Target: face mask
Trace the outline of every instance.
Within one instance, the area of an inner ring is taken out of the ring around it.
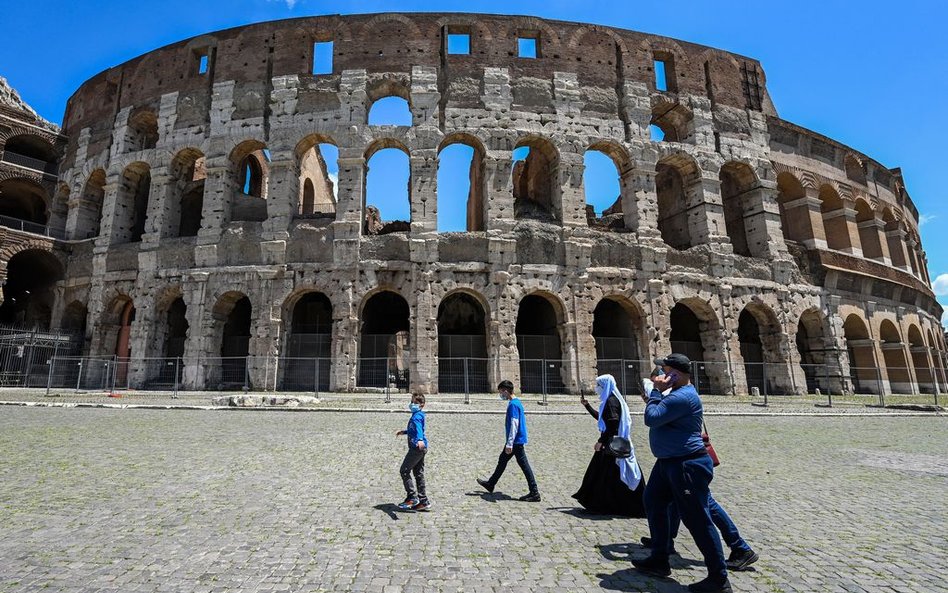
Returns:
[[[414,413],[415,412],[419,411],[421,408],[419,404],[414,403],[410,403],[409,406],[410,411]]]
[[[502,401],[506,401],[506,399],[503,393],[499,393],[501,394],[498,394],[500,400]]]

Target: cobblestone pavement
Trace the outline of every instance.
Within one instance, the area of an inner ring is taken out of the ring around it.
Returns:
[[[527,489],[515,463],[510,465],[494,496],[479,492],[473,478],[491,471],[502,437],[502,419],[493,415],[429,413],[428,481],[434,507],[431,513],[403,513],[393,507],[403,496],[397,470],[406,445],[394,436],[409,414],[330,412],[317,414],[0,407],[0,592],[38,591],[193,592],[242,591],[354,591],[392,593],[416,591],[511,592],[562,591],[680,591],[703,574],[696,548],[684,532],[676,545],[683,555],[669,580],[641,577],[630,568],[629,558],[645,555],[636,542],[648,532],[644,520],[586,516],[577,512],[570,496],[580,482],[595,439],[595,422],[587,416],[529,414],[538,407],[528,401],[529,453],[544,497],[540,504],[516,501]],[[948,490],[948,434],[944,417],[893,418],[718,417],[709,424],[722,461],[712,489],[761,556],[755,571],[731,575],[735,591],[794,592],[948,592],[946,497]],[[646,474],[653,463],[642,424],[635,422],[634,442]]]

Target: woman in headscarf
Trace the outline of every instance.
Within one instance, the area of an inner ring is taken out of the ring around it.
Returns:
[[[629,458],[617,458],[607,453],[607,445],[615,435],[631,440],[631,419],[628,407],[612,375],[605,374],[596,379],[596,390],[600,400],[598,410],[594,409],[583,397],[581,401],[588,411],[598,422],[600,437],[594,446],[595,451],[584,476],[580,490],[572,496],[587,510],[594,513],[619,515],[633,517],[645,517],[643,498],[645,482],[635,457],[634,448]]]

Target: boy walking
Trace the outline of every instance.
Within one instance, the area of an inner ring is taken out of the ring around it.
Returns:
[[[408,451],[400,468],[400,473],[406,492],[406,499],[397,506],[402,510],[428,511],[431,505],[426,492],[424,461],[428,446],[428,442],[425,433],[425,414],[423,410],[425,403],[425,396],[421,394],[414,394],[409,407],[411,414],[408,424],[407,429],[396,432],[396,436],[407,435]]]
[[[512,382],[504,379],[498,386],[499,397],[508,403],[505,420],[506,438],[504,450],[500,454],[497,465],[493,474],[488,480],[477,478],[477,483],[488,491],[492,493],[497,483],[504,472],[511,457],[516,457],[517,462],[523,472],[527,482],[529,490],[528,494],[520,497],[520,501],[535,502],[540,502],[541,498],[534,476],[525,452],[525,446],[527,442],[527,432],[524,409],[519,399],[514,394],[514,387]]]

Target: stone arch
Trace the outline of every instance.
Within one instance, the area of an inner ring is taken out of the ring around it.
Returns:
[[[595,228],[619,230],[625,229],[624,210],[624,203],[632,203],[634,191],[626,177],[632,166],[630,156],[627,150],[617,142],[610,140],[599,140],[589,145],[584,155],[584,171],[583,184],[585,196],[587,225]],[[615,198],[608,194],[606,201],[590,195],[590,153],[599,153],[610,162],[615,169],[617,192]],[[597,217],[596,206],[599,206],[600,216]]]
[[[944,358],[944,353],[930,328],[926,329],[927,339],[927,345],[934,363],[933,370],[937,377],[939,390],[943,390],[948,384],[948,377],[946,377]]]
[[[60,260],[47,249],[31,248],[23,244],[19,250],[4,253],[3,263],[5,274],[2,289],[2,304],[0,304],[0,322],[7,324],[30,329],[49,330],[51,326],[53,307],[55,303],[55,286],[64,276],[65,269]]]
[[[870,337],[866,322],[858,315],[854,313],[847,316],[844,322],[843,328],[850,366],[850,379],[855,393],[869,393],[878,394],[881,387],[876,370],[877,366],[874,351],[874,342]]]
[[[413,122],[412,101],[409,82],[390,77],[386,77],[368,84],[366,88],[366,123],[370,126],[383,126],[387,125],[404,126],[411,126]]]
[[[80,197],[75,206],[75,220],[71,239],[84,239],[97,237],[100,233],[105,195],[106,173],[104,169],[98,168],[91,172],[83,186]]]
[[[829,322],[823,312],[817,307],[811,307],[802,313],[798,322],[795,343],[799,358],[799,366],[802,371],[806,386],[806,393],[814,393],[816,389],[826,391],[831,388],[829,370],[831,362],[827,357],[827,352],[831,350]]]
[[[844,167],[847,178],[851,181],[864,185],[866,185],[866,174],[864,162],[854,154],[850,153],[846,155],[844,162]]]
[[[909,325],[907,332],[908,344],[919,392],[924,393],[935,393],[937,389],[936,382],[929,350],[925,343],[921,331],[917,325],[913,323]]]
[[[647,356],[645,316],[638,304],[623,295],[609,294],[601,299],[594,309],[591,331],[595,344],[598,374],[610,373],[614,376],[621,392],[626,394],[639,392],[638,384],[645,369],[642,365]]]
[[[519,302],[515,329],[520,366],[521,387],[522,393],[564,393],[562,345],[565,337],[565,308],[561,300],[553,294],[545,291],[535,291],[524,296]]]
[[[484,393],[490,390],[488,379],[488,323],[490,315],[486,300],[477,292],[467,288],[459,288],[446,294],[439,303],[437,317],[438,339],[438,393]]]
[[[723,340],[721,324],[710,304],[696,297],[687,297],[677,301],[669,313],[670,331],[670,343],[672,351],[683,353],[694,362],[692,380],[701,393],[727,393],[730,389],[729,371],[726,366],[722,348]]]
[[[817,233],[813,226],[813,219],[809,216],[810,211],[808,200],[803,184],[792,172],[782,171],[777,174],[777,199],[780,211],[782,229],[785,240],[808,244],[815,240]]]
[[[440,144],[438,150],[438,173],[440,181],[443,165],[453,169],[463,167],[465,159],[469,158],[468,173],[469,183],[465,211],[465,230],[471,232],[484,230],[487,209],[485,179],[485,149],[480,139],[471,133],[455,132],[445,137]],[[451,186],[446,178],[444,183],[437,183],[438,201],[438,231],[461,230],[448,224],[447,220],[453,218],[454,205],[449,202],[448,190]],[[459,145],[469,148],[458,151]],[[464,152],[470,152],[469,157]]]
[[[229,156],[231,167],[229,183],[231,190],[227,192],[227,207],[230,221],[263,221],[267,219],[267,202],[270,169],[269,164],[269,151],[263,142],[252,138],[241,142],[234,147]]]
[[[126,129],[125,146],[128,152],[136,152],[155,148],[159,139],[158,120],[156,112],[150,108],[144,107],[132,111],[129,115]]]
[[[286,336],[283,350],[282,383],[284,389],[312,391],[328,390],[330,386],[332,347],[334,316],[333,305],[327,294],[314,288],[307,288],[293,293],[283,303],[283,332]]]
[[[330,168],[330,160],[334,155],[338,160],[338,148],[333,138],[320,134],[311,134],[298,143],[295,149],[300,191],[298,203],[297,215],[303,217],[335,214],[336,208],[336,187],[338,180],[338,164],[333,162]],[[336,172],[337,179],[335,183],[330,174],[333,168]]]
[[[212,330],[212,346],[217,348],[216,355],[220,357],[220,366],[209,369],[208,385],[225,389],[232,389],[250,386],[250,380],[247,361],[250,354],[250,345],[253,321],[253,306],[249,297],[241,291],[232,290],[223,293],[218,297],[210,311]]]
[[[33,228],[27,225],[26,229],[35,232],[44,232],[37,227],[45,227],[48,221],[49,215],[50,197],[46,189],[40,184],[33,180],[22,177],[14,177],[0,181],[0,215],[20,221],[31,223],[38,228]]]
[[[407,146],[394,138],[380,138],[370,144],[364,152],[364,168],[365,180],[362,201],[365,218],[362,232],[367,235],[382,235],[397,232],[410,232],[411,219],[411,187],[410,152]],[[376,157],[393,161],[386,169],[395,168],[406,176],[404,200],[392,190],[401,179],[401,173],[389,177],[377,177],[371,173],[372,162]],[[384,220],[379,197],[387,198],[386,211],[395,215],[406,214],[406,219]],[[382,155],[378,154],[383,151],[392,151]],[[403,154],[398,156],[397,151]]]
[[[700,167],[692,157],[684,153],[674,153],[663,158],[657,162],[655,179],[658,210],[658,228],[665,243],[674,249],[685,250],[696,244],[691,228],[694,217],[703,216],[703,211],[697,207],[702,200],[701,173]]]
[[[793,388],[786,355],[786,336],[774,311],[763,302],[751,301],[741,311],[738,317],[737,333],[740,351],[744,366],[744,372],[748,390],[756,386],[761,394],[787,394],[792,392]]]
[[[766,254],[766,243],[769,239],[764,231],[764,237],[757,236],[757,242],[753,240],[747,224],[753,224],[754,211],[759,207],[760,197],[759,193],[760,181],[752,167],[745,163],[730,161],[722,165],[719,176],[726,231],[731,241],[734,252],[739,255],[760,257]]]
[[[558,222],[562,220],[562,209],[559,179],[559,152],[551,140],[541,136],[532,135],[519,139],[515,146],[514,154],[519,156],[525,149],[526,155],[518,159],[516,155],[512,171],[512,180],[515,218],[538,220],[548,222]]]
[[[886,207],[882,213],[882,219],[884,226],[884,232],[892,265],[896,267],[904,269],[908,268],[904,238],[905,234],[900,220],[895,216],[890,208]]]
[[[870,205],[863,198],[858,198],[855,202],[855,220],[858,230],[860,242],[864,257],[872,259],[880,260],[884,259],[878,221]]]
[[[879,326],[880,347],[882,351],[887,376],[890,388],[893,393],[903,393],[910,394],[914,393],[911,375],[905,353],[905,346],[897,326],[890,319],[883,319]]]
[[[166,197],[165,219],[161,231],[161,237],[187,237],[196,236],[201,227],[205,184],[207,177],[206,161],[203,153],[195,148],[185,148],[178,152],[171,161]]]
[[[411,313],[409,303],[401,294],[390,288],[382,287],[368,293],[359,305],[360,337],[358,380],[358,385],[364,387],[385,387],[391,383],[400,388],[405,388],[409,385],[410,335]]]
[[[151,170],[149,165],[141,161],[137,161],[128,165],[122,173],[117,191],[115,208],[112,219],[111,240],[112,244],[134,243],[141,240],[145,230],[151,187]]]
[[[652,96],[652,102],[650,124],[661,131],[661,140],[667,142],[694,143],[695,137],[695,130],[694,115],[692,110],[677,101],[665,96]]]
[[[823,184],[819,190],[819,198],[821,202],[821,212],[828,248],[848,252],[852,250],[853,246],[850,234],[847,209],[837,189],[828,184]]]

